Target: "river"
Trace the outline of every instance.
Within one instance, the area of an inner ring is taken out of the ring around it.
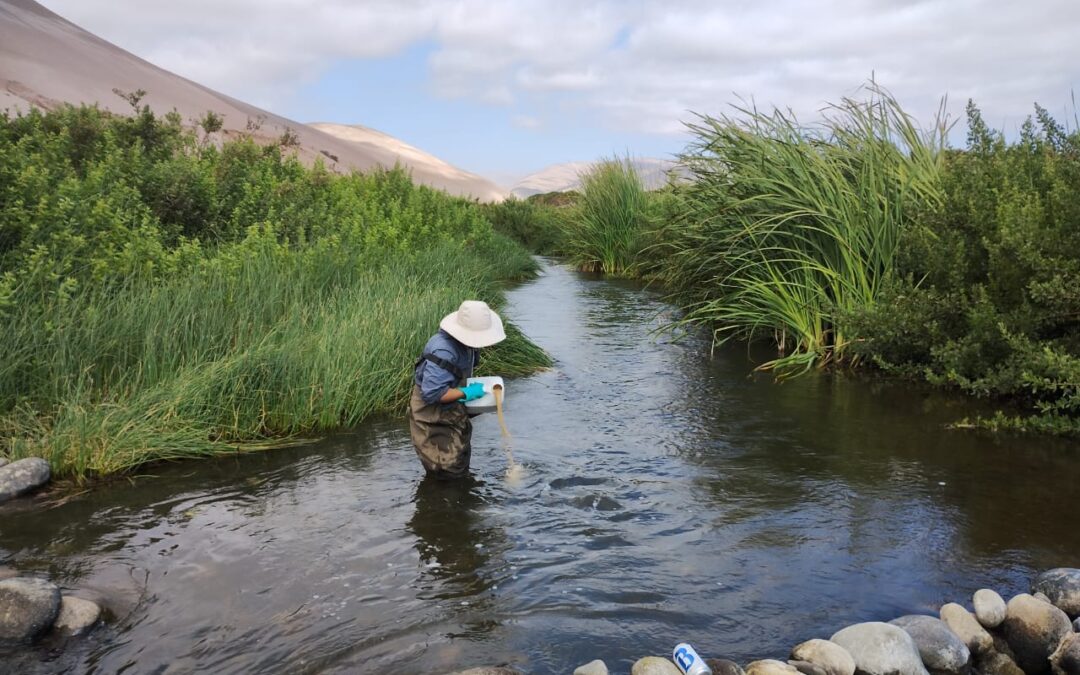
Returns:
[[[375,420],[317,443],[247,455],[150,467],[134,479],[104,486],[50,508],[0,512],[0,563],[35,572],[104,602],[111,622],[65,645],[47,640],[33,649],[0,654],[14,673],[440,673],[474,665],[508,664],[530,673],[565,673],[597,657],[622,673],[641,655],[669,655],[675,642],[690,640],[703,655],[746,660],[785,656],[792,645],[860,621],[931,612],[986,585],[1007,595],[1026,590],[1035,570],[1079,563],[1080,533],[1074,513],[1080,454],[1076,446],[1044,439],[994,438],[944,427],[972,409],[965,399],[912,385],[839,375],[814,375],[777,384],[770,377],[754,376],[745,346],[712,354],[699,336],[676,342],[649,334],[670,310],[658,296],[633,284],[596,279],[547,262],[543,277],[510,290],[506,315],[555,358],[553,370],[507,383],[507,421],[525,478],[509,483],[496,417],[488,414],[475,421],[472,483],[441,484],[423,480],[403,418]]]

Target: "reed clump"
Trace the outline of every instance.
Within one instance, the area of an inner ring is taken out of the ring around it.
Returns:
[[[66,108],[58,111],[0,118],[0,263],[0,316],[4,321],[0,352],[0,452],[12,458],[34,455],[47,458],[58,475],[78,478],[127,471],[147,462],[265,447],[277,439],[353,425],[373,414],[403,408],[413,361],[440,318],[469,296],[500,304],[499,281],[531,275],[536,265],[521,246],[494,232],[476,204],[413,184],[402,170],[343,176],[303,166],[281,148],[240,141],[217,148],[200,143],[173,118],[157,118],[145,108],[132,117],[114,117],[94,108]],[[547,356],[510,326],[509,338],[485,357],[483,366],[509,376],[547,365]]]
[[[649,213],[649,196],[631,160],[627,158],[600,161],[581,176],[581,195],[572,214],[566,224],[565,250],[570,260],[581,269],[621,276],[632,276],[639,255],[645,244],[643,236],[650,226]]]
[[[939,120],[930,130],[921,130],[889,93],[873,87],[867,99],[845,99],[827,110],[822,123],[805,127],[789,112],[738,108],[731,117],[702,116],[688,126],[695,138],[681,159],[694,178],[679,195],[678,216],[662,230],[660,276],[687,310],[679,324],[702,324],[711,327],[716,341],[766,339],[775,341],[780,356],[761,366],[785,375],[847,359],[855,336],[847,332],[840,317],[877,302],[883,286],[892,273],[901,236],[921,212],[935,208],[942,200],[941,169],[946,126]]]

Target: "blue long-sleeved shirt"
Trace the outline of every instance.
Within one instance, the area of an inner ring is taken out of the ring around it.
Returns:
[[[479,353],[477,349],[467,347],[441,329],[430,338],[424,348],[423,354],[430,354],[450,362],[464,373],[465,378],[470,377],[479,360]],[[423,359],[416,368],[414,376],[415,383],[420,386],[421,397],[426,404],[436,404],[447,390],[459,384],[457,377],[451,372],[432,362]]]

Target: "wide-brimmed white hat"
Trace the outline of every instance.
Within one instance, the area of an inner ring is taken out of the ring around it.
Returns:
[[[440,328],[448,333],[463,344],[470,347],[479,348],[490,346],[502,341],[506,336],[500,317],[484,302],[480,301],[467,300],[462,303],[458,310],[444,317],[440,324]]]

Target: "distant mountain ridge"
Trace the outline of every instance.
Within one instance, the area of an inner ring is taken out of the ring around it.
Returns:
[[[290,129],[300,143],[296,149],[301,160],[309,164],[318,159],[339,170],[367,170],[400,164],[410,170],[415,181],[483,201],[501,201],[507,193],[485,178],[453,166],[398,139],[365,127],[330,124],[306,125],[272,113],[220,93],[158,67],[94,35],[31,0],[0,0],[0,109],[25,110],[32,106],[49,109],[65,104],[93,104],[123,115],[131,112],[129,103],[113,92],[147,91],[142,101],[160,115],[176,108],[185,121],[201,118],[208,110],[224,116],[223,138],[251,135],[258,141],[272,142]]]
[[[589,171],[598,162],[586,162],[580,161],[552,165],[527,176],[516,183],[510,190],[511,195],[520,198],[526,198],[532,195],[553,192],[563,192],[580,189],[581,185],[581,176]],[[646,188],[650,190],[657,189],[666,185],[672,171],[681,177],[684,173],[673,160],[654,158],[632,158],[631,162],[641,178]]]

